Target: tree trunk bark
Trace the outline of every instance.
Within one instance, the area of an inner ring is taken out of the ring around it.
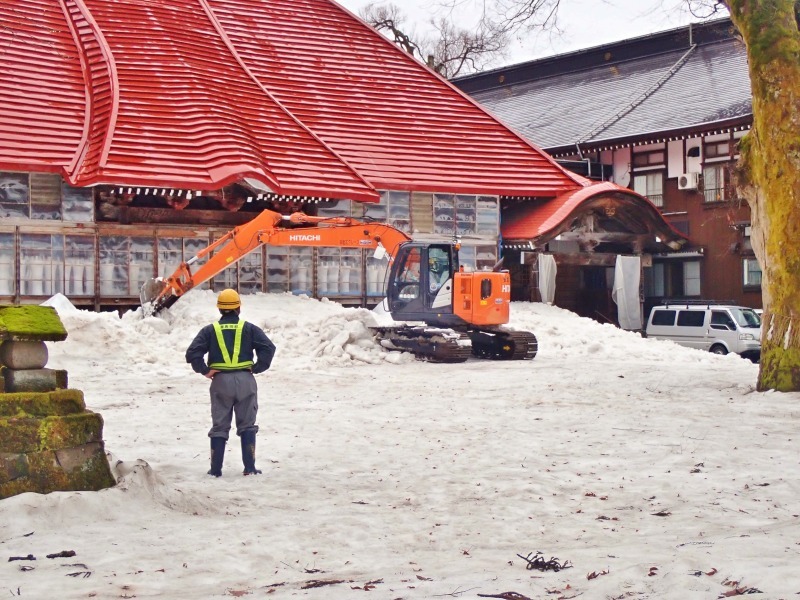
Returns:
[[[731,17],[746,43],[753,100],[753,128],[742,141],[738,174],[740,190],[750,203],[752,214],[752,239],[754,250],[762,269],[762,291],[764,307],[761,360],[758,381],[758,390],[800,391],[800,35],[795,17],[795,0],[728,0]]]

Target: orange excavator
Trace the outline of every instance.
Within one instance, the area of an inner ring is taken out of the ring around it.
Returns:
[[[184,263],[169,277],[150,280],[142,286],[141,299],[144,314],[155,314],[173,305],[181,296],[214,276],[262,245],[285,246],[310,246],[373,249],[377,258],[389,257],[389,270],[385,293],[389,312],[396,325],[371,328],[384,347],[411,352],[421,359],[436,362],[464,362],[471,356],[508,360],[529,360],[535,357],[538,346],[534,333],[508,329],[510,301],[510,277],[507,271],[467,272],[458,264],[459,243],[431,243],[415,242],[403,232],[385,223],[346,217],[326,218],[297,213],[287,216],[266,209],[248,223],[235,228]],[[203,258],[207,260],[192,270]]]

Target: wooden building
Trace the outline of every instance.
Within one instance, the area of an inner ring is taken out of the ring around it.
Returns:
[[[492,269],[499,260],[501,208],[520,205],[550,213],[577,196],[584,204],[623,196],[632,216],[627,223],[644,224],[648,243],[631,242],[625,252],[666,252],[684,241],[639,194],[612,184],[599,185],[564,168],[532,143],[498,121],[473,100],[330,0],[144,0],[132,4],[99,0],[20,0],[0,6],[0,52],[3,56],[0,126],[7,142],[0,147],[0,302],[38,302],[55,293],[65,293],[75,304],[103,308],[137,306],[140,284],[150,277],[166,275],[237,224],[266,207],[287,214],[299,210],[322,216],[347,215],[385,220],[419,239],[462,239],[462,261],[468,269]],[[338,248],[260,247],[207,284],[210,288],[235,287],[244,292],[294,292],[366,306],[381,296],[385,265],[364,251]]]
[[[731,182],[731,170],[737,158],[737,144],[753,122],[746,52],[729,19],[720,19],[517,65],[458,79],[454,83],[506,123],[573,170],[593,179],[610,181],[645,195],[673,227],[688,237],[689,243],[677,253],[652,252],[643,270],[645,311],[667,298],[714,299],[759,308],[761,272],[749,242],[750,213],[746,201],[737,197]],[[573,266],[568,259],[560,260],[555,302],[583,313],[598,307],[581,308],[581,297],[610,296],[610,278],[595,268]],[[533,229],[529,239],[538,250],[561,252],[551,246],[553,237]],[[503,216],[503,238],[507,242],[516,225]],[[521,286],[516,292],[524,297],[537,291]]]

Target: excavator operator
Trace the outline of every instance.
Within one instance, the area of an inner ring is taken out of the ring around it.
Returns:
[[[217,307],[222,315],[219,321],[203,327],[191,343],[186,352],[186,361],[191,364],[194,371],[211,379],[210,391],[212,426],[209,433],[211,452],[211,467],[207,474],[220,478],[226,444],[229,436],[232,419],[235,412],[237,433],[240,437],[244,475],[254,475],[263,473],[255,467],[255,440],[259,427],[255,424],[258,409],[256,375],[269,369],[275,352],[275,346],[261,328],[239,318],[241,301],[238,293],[232,289],[225,289],[218,294]],[[204,358],[208,353],[208,365]]]
[[[429,285],[430,291],[434,293],[438,291],[446,281],[450,278],[449,265],[449,259],[446,251],[438,248],[431,248],[429,258]]]

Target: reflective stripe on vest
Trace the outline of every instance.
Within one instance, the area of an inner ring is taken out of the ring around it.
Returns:
[[[213,363],[208,366],[212,369],[221,370],[238,370],[248,368],[253,366],[253,361],[247,361],[239,362],[239,355],[241,347],[242,334],[245,324],[245,320],[241,320],[236,324],[221,324],[218,322],[213,323],[214,328],[218,345],[220,349],[224,362],[220,363]],[[235,330],[235,334],[233,352],[233,357],[231,357],[226,346],[222,330]]]

